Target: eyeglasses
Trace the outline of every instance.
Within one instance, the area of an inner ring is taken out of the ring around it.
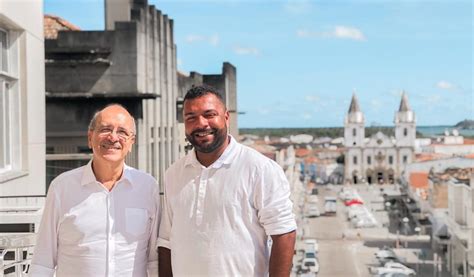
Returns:
[[[97,129],[96,130],[101,137],[106,137],[113,134],[115,132],[120,141],[126,142],[124,141],[126,141],[134,136],[134,133],[123,128],[119,127],[117,129],[113,129],[115,128],[108,126],[104,126],[106,127],[101,127]]]

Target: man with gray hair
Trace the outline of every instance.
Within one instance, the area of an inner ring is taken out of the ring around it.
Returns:
[[[29,275],[36,276],[157,276],[157,267],[156,239],[160,216],[159,192],[156,181],[152,176],[127,166],[124,161],[135,140],[135,123],[133,118],[123,106],[113,104],[96,113],[90,123],[88,133],[88,143],[93,153],[93,158],[87,165],[61,174],[52,181],[48,193]]]

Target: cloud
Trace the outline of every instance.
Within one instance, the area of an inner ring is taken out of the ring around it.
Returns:
[[[211,36],[206,36],[194,34],[193,34],[186,36],[185,41],[189,43],[205,42],[213,46],[217,46],[219,43],[219,36],[216,34],[215,34]]]
[[[285,3],[284,8],[285,10],[290,13],[295,14],[300,14],[307,13],[312,10],[312,5],[310,1],[308,0],[289,0]]]
[[[451,90],[457,87],[451,83],[447,81],[442,80],[440,81],[436,84],[436,88],[437,87],[441,89],[447,90]]]
[[[260,50],[254,47],[247,47],[235,46],[233,49],[235,54],[242,55],[252,55],[259,56],[260,54]]]
[[[259,113],[261,115],[268,115],[271,111],[271,110],[265,107],[260,107],[257,109],[257,113]]]
[[[305,96],[305,101],[310,102],[319,102],[320,98],[319,96],[313,95],[309,95]]]
[[[302,117],[302,118],[306,119],[310,119],[314,117],[309,113],[305,113],[301,115]]]
[[[296,36],[303,38],[326,38],[343,39],[347,39],[359,41],[367,41],[366,37],[361,30],[354,27],[348,26],[334,26],[330,31],[324,32],[315,32],[304,29],[300,29],[296,31]]]

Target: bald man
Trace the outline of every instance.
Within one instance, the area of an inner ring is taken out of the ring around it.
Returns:
[[[136,129],[134,119],[124,107],[116,104],[106,107],[95,114],[90,123],[88,133],[88,143],[93,153],[93,158],[87,165],[61,174],[52,181],[48,193],[29,275],[38,276],[157,276],[157,263],[156,242],[160,213],[158,186],[155,179],[149,175],[127,166],[124,161],[127,155],[131,150],[135,140]]]

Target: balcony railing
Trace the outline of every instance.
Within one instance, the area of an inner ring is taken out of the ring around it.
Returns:
[[[22,276],[26,276],[29,266],[31,262],[31,257],[33,252],[33,248],[36,242],[36,238],[35,234],[29,233],[20,233],[18,234],[0,234],[0,277],[7,276],[14,276],[18,277]]]

